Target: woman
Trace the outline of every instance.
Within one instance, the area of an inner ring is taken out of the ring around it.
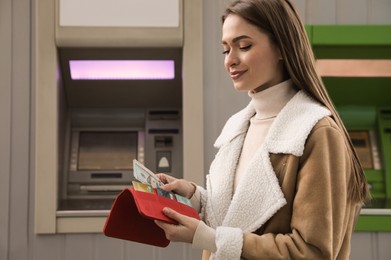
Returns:
[[[205,189],[185,180],[181,180],[159,173],[159,178],[166,184],[161,187],[192,199],[193,205],[199,210],[202,221],[187,217],[167,208],[163,210],[167,216],[177,221],[178,226],[156,221],[170,240],[193,243],[193,247],[204,249],[203,259],[349,259],[350,241],[356,219],[362,204],[369,195],[364,174],[347,133],[315,69],[313,55],[301,21],[294,6],[288,0],[240,0],[231,4],[223,14],[222,42],[225,58],[224,63],[237,91],[248,91],[251,101],[248,106],[230,118],[215,143],[219,150],[210,168]]]

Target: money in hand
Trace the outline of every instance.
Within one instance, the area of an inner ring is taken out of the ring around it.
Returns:
[[[160,180],[152,171],[145,167],[145,166],[135,159],[133,161],[133,173],[135,178],[139,181],[146,184],[150,185],[154,188],[156,188],[163,184]]]

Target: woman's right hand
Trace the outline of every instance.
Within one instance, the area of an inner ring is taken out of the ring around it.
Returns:
[[[182,196],[187,198],[191,198],[194,193],[196,189],[196,185],[186,180],[182,179],[178,179],[169,175],[161,173],[158,173],[157,176],[163,183],[164,184],[158,187],[160,188],[167,191],[172,191]]]

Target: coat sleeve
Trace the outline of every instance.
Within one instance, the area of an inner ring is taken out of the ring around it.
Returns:
[[[339,130],[328,124],[313,129],[307,140],[303,155],[300,158],[300,166],[297,174],[296,193],[293,202],[292,216],[290,226],[292,232],[284,234],[275,234],[269,233],[261,235],[245,232],[242,251],[242,257],[246,259],[335,259],[342,244],[346,233],[347,220],[346,216],[352,215],[346,212],[352,209],[348,198],[347,187],[351,173],[350,161],[343,136]]]
[[[196,200],[197,200],[198,205],[195,206],[197,206],[196,209],[197,210],[199,214],[201,219],[204,220],[205,216],[205,208],[207,201],[207,190],[202,187],[197,185],[195,196],[195,197],[191,199]],[[194,202],[192,201],[191,201],[192,203]]]

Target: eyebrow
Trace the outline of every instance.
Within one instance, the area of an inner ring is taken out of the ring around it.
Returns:
[[[243,39],[250,39],[252,38],[246,35],[242,35],[234,38],[233,37],[232,43],[238,42],[239,41]],[[227,45],[227,42],[226,41],[222,41],[223,46],[224,45]]]

